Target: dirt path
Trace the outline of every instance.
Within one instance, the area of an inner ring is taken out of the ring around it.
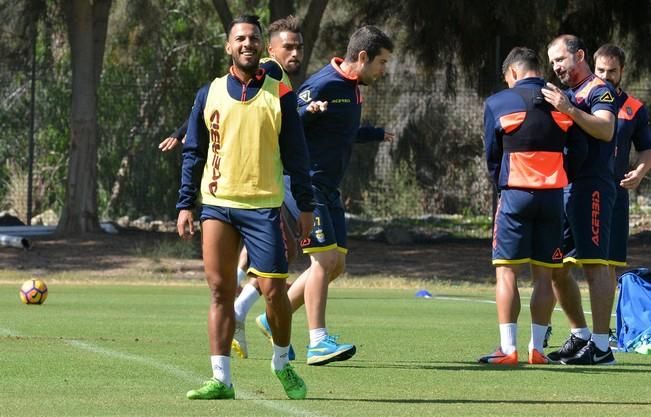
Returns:
[[[36,275],[70,272],[86,273],[93,278],[150,274],[169,274],[177,278],[203,279],[202,266],[199,256],[198,242],[194,242],[195,256],[191,259],[178,259],[174,252],[183,248],[174,234],[126,230],[117,235],[92,235],[85,239],[62,239],[51,236],[33,240],[33,249],[26,251],[12,248],[0,247],[0,263],[5,270],[20,270]],[[429,244],[389,245],[385,243],[350,239],[347,273],[351,276],[359,278],[375,275],[387,275],[406,278],[479,282],[486,283],[493,279],[493,269],[490,263],[490,241],[481,239],[443,241]],[[629,263],[630,267],[645,266],[651,267],[651,232],[644,232],[630,238]],[[307,258],[303,259],[292,267],[293,272],[299,272],[307,266]]]

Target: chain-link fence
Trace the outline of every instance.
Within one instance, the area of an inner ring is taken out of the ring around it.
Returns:
[[[452,95],[438,78],[400,73],[365,91],[363,122],[382,127],[396,134],[396,141],[389,143],[356,145],[348,173],[341,188],[348,212],[365,219],[407,222],[453,228],[466,235],[489,236],[493,194],[485,170],[482,141],[483,99],[475,92],[480,89],[461,87]],[[157,144],[183,122],[189,112],[197,85],[160,82],[162,77],[146,68],[112,69],[109,64],[105,69],[99,94],[99,118],[100,140],[98,176],[100,214],[105,218],[148,216],[161,219],[174,219],[179,177],[180,154],[177,150],[164,154],[157,150]],[[44,213],[56,218],[63,204],[69,147],[70,74],[67,68],[41,68],[36,71],[32,212],[37,218]],[[28,184],[31,68],[28,62],[17,65],[0,59],[0,129],[5,134],[0,146],[0,210],[12,209],[24,223],[28,223]],[[633,207],[648,206],[651,195],[651,181],[647,179],[632,196]],[[636,88],[630,93],[646,101],[651,99],[651,88]]]

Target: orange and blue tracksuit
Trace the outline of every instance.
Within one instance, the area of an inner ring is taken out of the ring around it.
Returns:
[[[614,167],[616,142],[613,131],[613,138],[609,143],[587,135],[588,153],[575,178],[565,191],[565,205],[564,244],[563,249],[565,257],[564,261],[580,264],[608,264],[612,214],[615,197]],[[615,92],[610,85],[593,74],[566,91],[571,103],[579,109],[593,115],[596,111],[603,110],[616,114]]]
[[[191,209],[201,204],[201,220],[217,220],[231,224],[241,234],[248,251],[250,264],[249,271],[262,277],[287,277],[287,262],[280,224],[280,208],[284,196],[283,169],[291,177],[291,189],[300,210],[307,212],[314,210],[313,194],[308,171],[307,150],[296,106],[296,96],[287,85],[266,75],[264,69],[260,69],[252,79],[245,83],[239,80],[231,68],[230,73],[201,88],[197,94],[188,123],[188,129],[184,146],[181,180],[177,209]]]
[[[629,191],[618,184],[629,170],[629,157],[632,144],[638,152],[651,149],[651,131],[647,109],[641,101],[619,89],[616,92],[616,102],[618,107],[615,162],[615,180],[617,192],[612,217],[609,254],[609,264],[616,266],[626,266],[627,246],[629,227]]]
[[[563,258],[562,249],[563,189],[568,183],[564,150],[570,139],[579,141],[583,137],[569,117],[557,111],[544,100],[541,90],[545,84],[542,78],[532,77],[520,80],[512,87],[491,96],[486,100],[484,112],[484,134],[487,164],[491,178],[500,192],[500,196],[495,219],[492,256],[494,265],[503,265],[529,263],[551,267],[561,267]]]

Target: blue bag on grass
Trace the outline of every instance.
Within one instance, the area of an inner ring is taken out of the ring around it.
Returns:
[[[651,353],[651,271],[647,268],[640,268],[625,272],[619,278],[619,293],[616,313],[618,347],[623,351],[637,351],[641,353]]]

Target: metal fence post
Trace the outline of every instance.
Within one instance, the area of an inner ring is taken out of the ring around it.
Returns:
[[[30,103],[30,116],[29,135],[28,139],[29,143],[28,167],[27,206],[26,220],[27,225],[31,225],[33,200],[32,190],[33,188],[33,175],[34,153],[35,114],[35,92],[36,70],[36,49],[37,27],[36,12],[32,11],[31,41],[32,41],[31,71],[30,94],[31,92]]]

